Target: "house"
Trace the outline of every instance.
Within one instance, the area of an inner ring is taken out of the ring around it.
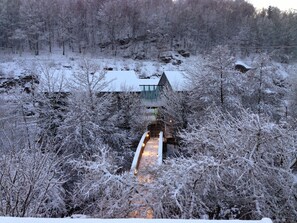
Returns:
[[[100,92],[105,93],[120,93],[125,92],[136,93],[140,94],[143,101],[146,106],[151,106],[156,107],[161,106],[159,99],[162,91],[165,87],[173,90],[179,92],[184,91],[188,91],[187,80],[185,76],[182,72],[178,71],[164,71],[160,78],[144,79],[139,79],[134,71],[109,71],[105,74],[104,81],[106,84],[103,89],[100,90]]]
[[[105,73],[103,80],[105,84],[104,88],[100,90],[100,94],[110,93],[114,96],[119,107],[122,104],[120,95],[126,93],[139,95],[141,102],[145,109],[145,119],[148,123],[153,122],[156,120],[157,113],[157,109],[160,105],[160,99],[161,90],[158,85],[159,81],[159,78],[145,79],[140,79],[137,74],[133,71],[109,71]]]
[[[120,103],[126,97],[121,97],[121,94],[137,94],[141,100],[141,104],[145,110],[145,118],[149,124],[158,126],[158,130],[166,128],[163,120],[158,120],[158,113],[159,109],[162,105],[162,93],[165,88],[178,92],[183,92],[188,90],[186,84],[187,80],[182,72],[178,71],[164,71],[160,78],[147,78],[143,79],[139,78],[135,71],[132,70],[128,71],[119,71],[109,70],[103,73],[96,73],[84,74],[80,76],[69,73],[63,80],[66,84],[62,86],[65,94],[64,98],[71,94],[70,92],[87,92],[90,86],[94,92],[95,91],[98,96],[110,93],[115,100],[113,105],[118,107],[114,109],[120,108],[125,103]],[[57,92],[51,96],[55,102],[60,99],[61,93]],[[47,93],[48,97],[53,93]],[[54,89],[60,89],[59,86]],[[46,78],[42,78],[42,80],[46,80]],[[156,123],[159,121],[164,123]]]
[[[186,92],[190,90],[187,86],[187,78],[182,72],[178,71],[164,71],[160,78],[144,79],[139,79],[134,71],[108,71],[105,75],[104,82],[105,80],[106,85],[101,91],[101,93],[111,93],[115,95],[118,95],[124,92],[133,93],[140,95],[142,103],[146,110],[145,115],[146,120],[148,120],[148,130],[150,130],[152,135],[156,134],[157,135],[160,131],[164,131],[170,129],[174,123],[170,122],[170,117],[159,119],[158,115],[158,111],[162,104],[161,94],[165,88],[177,92]]]
[[[152,119],[147,128],[151,132],[151,136],[157,137],[160,131],[163,131],[165,137],[171,134],[165,134],[170,132],[174,124],[172,121],[170,123],[171,117],[159,117],[158,112],[159,108],[163,106],[163,103],[161,95],[164,90],[170,90],[176,92],[185,92],[189,90],[187,86],[187,78],[182,72],[178,71],[164,71],[159,79],[151,79],[152,83],[148,84],[150,82],[146,80],[146,84],[141,84],[142,90],[142,98],[143,102],[147,109],[154,113],[155,119]]]

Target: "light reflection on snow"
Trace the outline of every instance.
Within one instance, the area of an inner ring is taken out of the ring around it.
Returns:
[[[137,172],[138,188],[139,193],[134,196],[132,201],[132,205],[134,206],[136,210],[132,211],[129,215],[130,218],[142,218],[151,219],[154,217],[153,212],[153,210],[151,209],[143,198],[147,196],[148,191],[145,189],[145,185],[152,183],[154,179],[154,171],[157,166],[158,152],[158,138],[151,138],[147,143],[142,154],[141,158]]]

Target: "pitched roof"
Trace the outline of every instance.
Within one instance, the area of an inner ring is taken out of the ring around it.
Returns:
[[[134,92],[138,92],[140,91],[139,84],[139,80],[135,72],[133,71],[110,71],[105,74],[105,76],[104,80],[108,83],[107,86],[102,89],[101,92],[120,92],[127,91]]]
[[[187,83],[188,81],[184,73],[180,71],[164,71],[165,76],[166,74],[167,79],[169,82],[171,86],[174,91],[189,91],[189,88]]]

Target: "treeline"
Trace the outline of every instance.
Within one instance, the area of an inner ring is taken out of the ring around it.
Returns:
[[[0,0],[0,48],[9,49],[17,53],[29,50],[38,55],[41,49],[52,52],[53,48],[59,47],[64,55],[69,50],[81,53],[104,50],[116,54],[120,52],[125,56],[132,57],[143,56],[141,57],[158,55],[165,51],[182,49],[197,53],[204,52],[219,44],[229,45],[246,54],[264,49],[268,51],[276,50],[287,55],[296,56],[297,22],[297,13],[292,11],[283,12],[273,6],[258,12],[250,3],[243,0],[181,0],[177,1],[167,0],[62,0]]]

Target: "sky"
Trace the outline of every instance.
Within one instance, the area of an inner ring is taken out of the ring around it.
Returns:
[[[254,5],[257,9],[268,8],[268,6],[275,6],[282,10],[295,9],[297,10],[297,0],[249,0],[247,1]]]

